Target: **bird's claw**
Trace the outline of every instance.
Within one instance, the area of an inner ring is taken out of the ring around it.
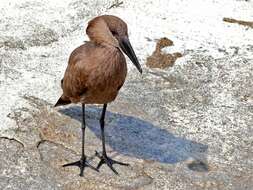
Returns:
[[[82,158],[78,161],[70,163],[64,164],[63,167],[76,166],[80,168],[80,176],[83,176],[83,172],[85,167],[88,167],[98,172],[99,172],[99,170],[93,166],[88,162],[87,163],[86,157],[84,158]]]
[[[129,166],[129,164],[127,163],[120,162],[112,159],[105,154],[99,154],[96,150],[95,154],[100,160],[99,164],[98,164],[96,168],[98,171],[100,167],[104,164],[106,164],[117,176],[118,174],[118,173],[113,166],[113,164],[117,164],[125,166]]]

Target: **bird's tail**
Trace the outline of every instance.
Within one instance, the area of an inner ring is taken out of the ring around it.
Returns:
[[[58,99],[57,103],[53,106],[55,107],[65,105],[72,103],[71,102],[68,98],[63,95]]]

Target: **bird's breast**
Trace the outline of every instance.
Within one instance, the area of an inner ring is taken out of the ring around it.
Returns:
[[[104,57],[103,61],[99,64],[97,65],[96,69],[91,72],[89,77],[88,86],[88,91],[84,96],[84,97],[88,103],[107,103],[113,101],[116,97],[120,88],[124,83],[126,77],[127,71],[127,66],[125,58],[121,51],[118,49],[115,50],[107,51],[106,50],[104,55],[101,55]]]

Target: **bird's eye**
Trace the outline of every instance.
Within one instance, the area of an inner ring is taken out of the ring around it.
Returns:
[[[117,35],[117,32],[115,31],[111,31],[111,32],[113,36]]]

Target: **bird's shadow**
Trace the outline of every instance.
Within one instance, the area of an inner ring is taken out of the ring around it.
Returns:
[[[106,141],[110,146],[114,150],[122,154],[139,158],[147,160],[152,160],[157,161],[163,163],[168,163],[172,164],[186,160],[189,158],[197,158],[202,157],[207,153],[208,146],[194,141],[188,140],[182,137],[175,136],[166,130],[155,126],[151,123],[132,116],[130,116],[114,113],[107,111],[106,114],[105,127]],[[99,139],[101,135],[99,123],[99,118],[102,110],[94,106],[86,107],[86,123],[88,127]],[[81,108],[78,106],[73,106],[67,108],[61,109],[60,112],[73,118],[81,122]]]

